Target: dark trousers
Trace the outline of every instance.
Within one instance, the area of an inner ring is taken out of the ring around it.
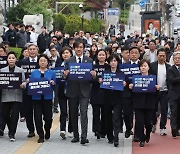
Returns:
[[[113,130],[113,106],[109,104],[105,104],[104,106],[105,110],[105,126],[108,140],[111,141],[114,139]]]
[[[133,106],[132,102],[130,98],[123,98],[123,118],[125,123],[126,129],[127,131],[131,131],[131,130],[133,126]]]
[[[177,119],[180,119],[180,104],[178,104],[178,108]],[[178,120],[177,123],[177,129],[180,130],[180,120]],[[180,101],[179,100],[179,102],[180,102]]]
[[[23,102],[21,102],[20,107],[20,115],[21,119],[23,117],[25,117],[25,113],[24,109],[25,107],[25,103]]]
[[[77,96],[73,98],[69,98],[70,114],[72,122],[73,133],[75,138],[79,138],[78,127],[78,115],[79,107],[80,105],[80,110],[81,126],[82,133],[81,136],[83,138],[87,138],[88,119],[87,114],[89,100],[88,96],[87,98],[82,96],[80,93],[78,96],[77,94]]]
[[[160,101],[161,114],[160,125],[160,129],[166,129],[167,118],[168,106],[167,91],[161,91],[161,93],[160,91],[156,97],[156,101],[155,108],[153,114],[153,119],[152,121],[153,125],[156,125],[157,121],[157,117],[156,114],[158,110],[158,104]]]
[[[116,140],[118,138],[118,134],[119,134],[121,128],[123,127],[121,122],[122,118],[122,105],[121,104],[115,105],[114,104],[113,111],[113,124],[114,136]]]
[[[68,101],[66,96],[64,95],[60,97],[59,98],[60,113],[60,131],[66,131],[66,121],[68,116],[67,112],[68,113],[67,109]],[[70,113],[69,115],[68,132],[72,133],[70,132],[74,131],[72,129],[72,125]],[[69,114],[70,112],[70,107],[69,109]]]
[[[136,125],[136,133],[138,137],[140,140],[141,141],[145,141],[146,137],[146,135],[144,133],[144,126],[146,130],[146,134],[150,134],[150,133],[152,129],[152,123],[151,125],[152,120],[153,110],[149,109],[135,109],[135,113]]]
[[[92,105],[93,111],[93,124],[92,126],[93,132],[97,132],[103,135],[106,135],[105,124],[105,118],[104,105],[102,104],[94,104]]]
[[[23,102],[25,103],[24,110],[26,120],[26,124],[29,131],[29,132],[34,133],[34,128],[35,130],[34,125],[33,111],[33,107],[32,96],[27,95],[23,95]]]
[[[34,103],[34,114],[35,124],[37,132],[37,133],[39,136],[39,138],[44,139],[44,131],[45,129],[45,132],[50,132],[50,131],[52,124],[52,100],[39,100],[37,101],[33,101]],[[43,122],[42,120],[46,121],[45,122],[44,126],[44,130],[43,129]]]
[[[58,90],[59,88],[57,84],[54,91],[54,97],[53,106],[53,110],[58,110],[58,105],[59,101],[58,94]]]
[[[2,102],[0,102],[0,130],[4,131],[6,123],[5,122],[3,118],[2,107]]]
[[[8,127],[9,131],[9,133],[7,134],[11,135],[15,135],[17,127],[18,120],[19,118],[19,114],[20,102],[3,102],[2,105],[2,112],[3,118]]]
[[[172,129],[178,129],[178,124],[180,123],[180,119],[178,119],[178,112],[180,112],[179,103],[180,105],[180,99],[176,99],[176,100],[173,99],[169,101],[171,111],[170,124]]]
[[[121,128],[122,128],[121,117],[122,119],[122,106],[121,104],[115,105],[106,104],[104,105],[105,107],[105,117],[106,131],[108,140],[110,140],[110,141],[114,139],[114,137],[117,138]],[[114,130],[114,134],[113,132]]]

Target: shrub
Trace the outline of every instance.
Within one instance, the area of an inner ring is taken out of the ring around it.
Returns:
[[[16,54],[19,60],[20,54],[21,56],[21,51],[22,49],[21,48],[11,47],[10,46],[10,51],[14,51]]]
[[[66,24],[66,19],[64,15],[60,13],[58,14],[54,14],[53,17],[53,23],[54,29],[57,29],[63,31]]]

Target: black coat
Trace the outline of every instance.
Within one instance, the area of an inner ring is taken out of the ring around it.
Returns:
[[[132,93],[132,97],[133,105],[134,109],[154,109],[155,107],[155,93]]]
[[[90,102],[92,104],[103,104],[103,101],[104,93],[103,89],[100,89],[100,85],[98,81],[98,80],[101,76],[103,71],[107,70],[109,69],[109,65],[105,63],[105,65],[101,65],[97,64],[94,65],[94,70],[96,71],[97,75],[97,76],[92,82],[91,95],[90,99],[91,97]]]
[[[60,99],[65,96],[66,80],[62,79],[58,85],[57,84],[58,88],[58,98],[60,98]],[[61,58],[59,56],[56,61],[55,67],[61,67],[61,65],[63,62]]]
[[[39,48],[40,51],[42,52],[46,50],[48,46],[49,36],[47,33],[43,34],[42,33],[38,36],[37,40],[37,44]]]
[[[167,78],[169,90],[168,93],[168,98],[172,100],[172,99],[174,100],[178,100],[178,98],[180,102],[180,74],[178,70],[174,64],[173,66],[168,69],[167,74]]]
[[[151,62],[150,74],[155,75],[159,74],[158,73],[158,62],[157,61],[152,63]],[[172,67],[168,64],[166,63],[165,62],[166,70],[167,72],[168,68]]]
[[[152,63],[151,62],[151,67],[149,71],[151,75],[156,75],[157,77],[158,71],[158,62],[157,61]],[[172,67],[168,64],[166,63],[165,62],[166,70],[166,75],[167,73],[168,68]],[[168,87],[167,79],[166,77],[166,82]]]

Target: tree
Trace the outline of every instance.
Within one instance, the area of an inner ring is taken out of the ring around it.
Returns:
[[[19,4],[15,7],[10,8],[9,12],[7,14],[8,22],[22,22],[23,18],[24,15],[28,15],[43,14],[43,21],[45,26],[47,22],[48,23],[49,23],[51,19],[51,13],[47,10],[49,5],[49,0],[23,0],[22,3]]]

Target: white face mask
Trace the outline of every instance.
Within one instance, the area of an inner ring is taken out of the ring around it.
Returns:
[[[55,34],[51,34],[51,37],[55,36],[53,35]]]
[[[121,52],[121,50],[119,49],[117,49],[117,53],[120,54]]]

